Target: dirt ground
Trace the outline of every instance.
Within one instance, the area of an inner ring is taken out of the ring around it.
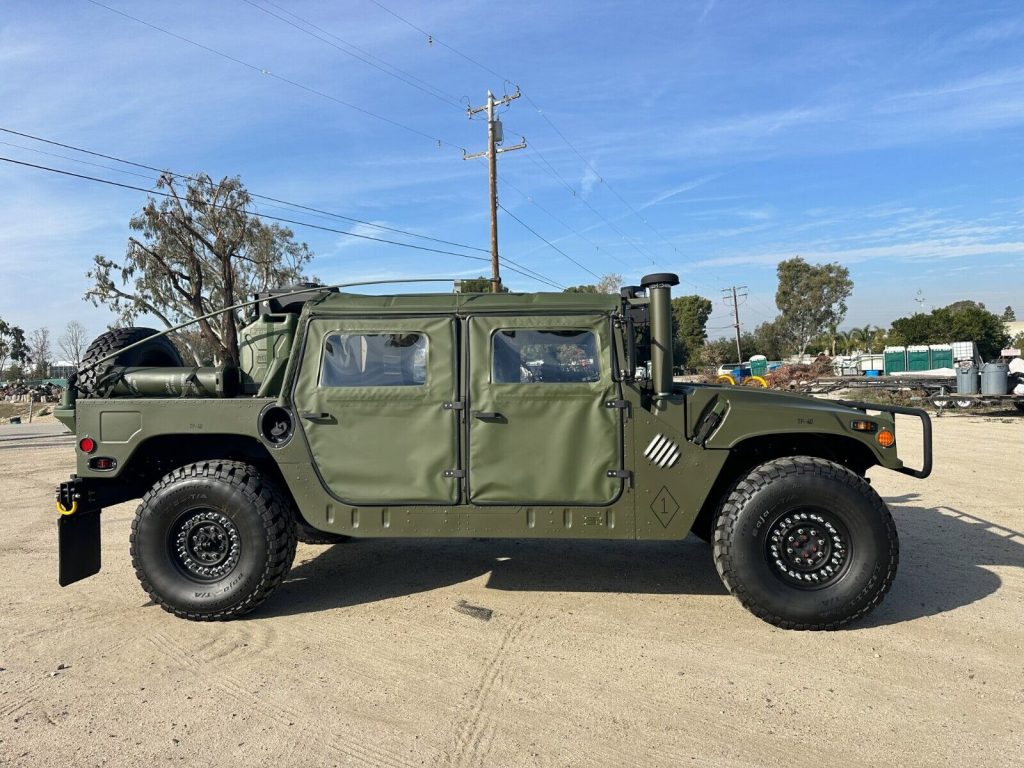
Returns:
[[[150,604],[131,571],[126,543],[134,503],[103,513],[103,572],[64,590],[57,586],[52,490],[72,470],[72,440],[41,424],[29,432],[0,426],[0,766],[278,765],[491,766],[622,766],[1021,765],[1024,753],[1024,462],[1024,418],[949,415],[935,420],[936,472],[924,481],[873,469],[871,477],[894,511],[901,537],[902,563],[893,590],[880,608],[857,627],[831,634],[780,631],[748,615],[721,587],[708,548],[695,539],[666,544],[470,541],[367,541],[328,547],[301,546],[290,579],[256,615],[229,624],[190,624]],[[901,450],[914,462],[913,431],[900,419]]]

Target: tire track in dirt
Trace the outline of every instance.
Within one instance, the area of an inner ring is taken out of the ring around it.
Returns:
[[[258,712],[269,721],[285,729],[310,719],[307,712],[294,708],[271,691],[258,696],[235,677],[226,673],[212,674],[205,657],[198,659],[194,650],[163,632],[154,632],[149,639],[153,646],[162,654],[177,663],[182,663],[203,674],[207,682],[230,695],[242,705]],[[291,764],[322,764],[325,751],[346,763],[356,761],[375,766],[392,766],[396,768],[419,768],[418,764],[410,762],[377,744],[372,744],[335,733],[324,734],[322,723],[311,723],[290,741],[287,750],[293,760],[297,753],[301,758]]]
[[[20,711],[30,705],[36,703],[34,695],[36,691],[42,684],[42,680],[36,680],[18,688],[15,697],[0,705],[0,718],[5,719],[12,717]]]
[[[515,658],[514,652],[530,633],[526,617],[531,614],[532,605],[525,605],[505,632],[494,653],[485,665],[479,682],[473,690],[472,702],[467,713],[457,724],[455,745],[447,757],[447,764],[455,768],[474,768],[483,764],[490,752],[498,729],[499,718],[491,709],[492,702],[497,694],[509,687],[511,666]]]

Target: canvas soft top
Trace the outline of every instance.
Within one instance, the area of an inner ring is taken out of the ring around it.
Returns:
[[[458,314],[535,312],[549,310],[560,313],[604,313],[621,308],[621,298],[615,294],[561,293],[512,293],[502,294],[480,293],[447,293],[380,295],[371,295],[347,293],[330,293],[308,307],[311,314],[324,314],[381,312],[401,314],[416,313]]]

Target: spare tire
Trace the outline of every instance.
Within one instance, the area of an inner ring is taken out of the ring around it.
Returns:
[[[161,336],[92,367],[93,362],[159,333],[156,329],[137,327],[129,327],[111,330],[98,337],[88,346],[75,382],[80,397],[103,397],[98,385],[106,373],[113,367],[140,367],[144,366],[167,367],[179,367],[184,364],[179,352],[167,336]]]

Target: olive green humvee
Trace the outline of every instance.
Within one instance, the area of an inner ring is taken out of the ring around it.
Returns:
[[[924,411],[813,398],[744,387],[673,383],[670,292],[675,274],[649,275],[620,294],[474,294],[358,295],[316,286],[257,295],[255,316],[241,334],[238,367],[186,367],[165,335],[139,328],[115,330],[96,339],[56,414],[77,436],[77,473],[58,489],[60,584],[67,585],[99,571],[100,513],[104,507],[141,497],[131,534],[132,562],[146,592],[169,612],[195,620],[232,619],[258,606],[286,577],[298,540],[330,542],[352,537],[481,537],[678,540],[692,532],[712,543],[717,567],[726,587],[754,614],[778,626],[800,629],[834,629],[862,616],[879,603],[895,577],[899,544],[891,515],[864,475],[874,465],[925,478],[931,467],[930,421]],[[910,470],[897,455],[894,412],[912,414],[924,423],[924,468]]]

